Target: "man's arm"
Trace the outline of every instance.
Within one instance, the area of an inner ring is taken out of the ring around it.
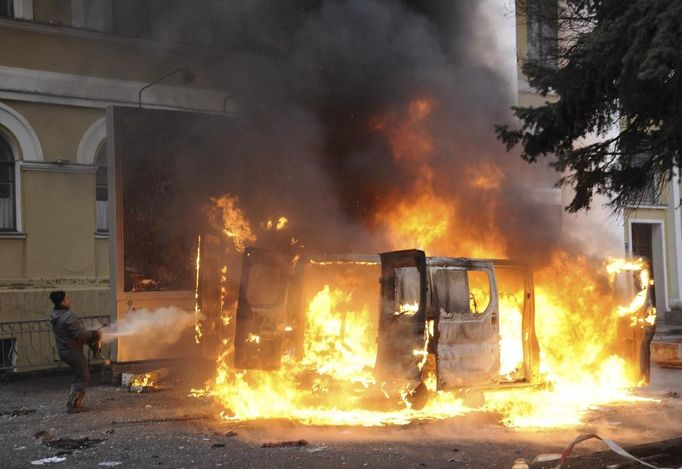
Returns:
[[[68,312],[69,315],[65,322],[68,331],[70,335],[74,340],[78,340],[83,342],[87,342],[91,340],[96,333],[96,331],[90,330],[86,330],[79,319],[72,312]]]

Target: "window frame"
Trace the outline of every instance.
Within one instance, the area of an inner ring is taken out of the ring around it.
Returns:
[[[0,226],[0,234],[13,233],[18,232],[18,220],[17,213],[18,209],[17,196],[17,167],[18,169],[17,159],[14,153],[15,153],[9,140],[1,131],[0,134],[0,148],[5,147],[9,160],[0,159],[0,168],[8,167],[9,169],[8,173],[10,177],[8,183],[10,187],[10,206],[12,218],[9,227],[4,227]]]
[[[453,313],[459,315],[453,319],[459,323],[474,322],[479,322],[486,319],[490,314],[494,313],[494,310],[497,306],[497,302],[493,300],[493,294],[498,294],[493,289],[493,285],[494,271],[485,268],[474,266],[444,265],[428,265],[430,279],[433,286],[433,279],[438,270],[451,271],[462,271],[466,280],[466,287],[470,300],[472,295],[470,284],[469,272],[474,271],[486,274],[488,282],[488,291],[489,301],[485,308],[479,312],[475,312],[471,310],[471,303],[469,303],[469,311],[465,312]],[[437,305],[433,296],[435,292],[431,291],[429,300],[431,307],[435,309]],[[493,314],[492,321],[497,321],[497,314]]]
[[[95,234],[101,236],[108,236],[110,230],[108,212],[106,215],[106,228],[99,228],[97,225],[98,215],[97,217],[98,207],[98,202],[106,202],[108,209],[109,201],[108,191],[109,187],[108,180],[108,163],[106,150],[107,140],[102,140],[98,146],[94,156],[94,165],[98,167],[95,173]],[[104,183],[100,183],[98,180],[98,174],[100,168],[104,168],[107,176]],[[100,189],[104,189],[107,195],[105,200],[99,200],[98,195]],[[104,161],[104,165],[100,165],[102,158]]]

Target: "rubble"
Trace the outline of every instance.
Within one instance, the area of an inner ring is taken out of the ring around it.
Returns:
[[[64,457],[58,457],[54,456],[56,457],[43,458],[43,459],[31,461],[31,465],[43,465],[57,463],[65,461],[67,459]]]
[[[17,410],[5,411],[0,411],[0,416],[4,416],[6,415],[12,417],[23,416],[32,414],[36,412],[36,409],[15,409]]]
[[[289,441],[275,442],[267,442],[262,444],[262,448],[290,447],[301,447],[309,445],[308,441],[303,439],[298,440]]]
[[[75,439],[67,438],[58,438],[54,435],[46,431],[39,431],[34,436],[40,443],[46,446],[67,450],[72,450],[88,448],[105,441],[102,439],[91,439],[87,437]]]

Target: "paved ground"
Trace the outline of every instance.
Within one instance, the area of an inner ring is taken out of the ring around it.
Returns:
[[[503,428],[491,415],[470,415],[445,421],[414,424],[404,427],[374,428],[345,428],[309,427],[283,422],[264,422],[244,424],[231,424],[212,419],[139,423],[117,423],[113,422],[188,416],[214,416],[218,411],[209,401],[186,398],[187,383],[170,390],[148,394],[131,394],[120,388],[99,385],[89,390],[88,403],[94,410],[85,414],[67,415],[63,410],[69,376],[55,376],[0,384],[0,414],[19,409],[35,409],[34,413],[16,416],[0,415],[0,468],[31,467],[31,461],[56,456],[67,458],[54,467],[106,467],[102,463],[121,462],[117,467],[308,467],[399,467],[510,468],[516,458],[533,459],[537,454],[559,451],[579,433],[587,430],[596,431],[627,445],[682,436],[682,399],[664,398],[657,404],[635,405],[595,410],[588,427],[538,432],[523,432]],[[64,450],[45,446],[32,436],[40,431],[45,431],[59,438],[87,438],[104,440],[92,447],[61,454]],[[682,395],[682,370],[665,370],[655,367],[653,371],[653,385],[647,392],[659,396],[672,391]],[[263,448],[262,443],[306,439],[309,445],[298,447]],[[603,449],[598,443],[585,443],[578,448],[578,453]],[[236,432],[237,436],[227,436],[228,432]]]

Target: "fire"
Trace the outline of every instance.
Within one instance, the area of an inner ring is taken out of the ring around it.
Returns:
[[[635,340],[642,328],[655,324],[655,310],[647,305],[650,283],[646,264],[640,260],[609,259],[605,264],[557,250],[534,275],[535,327],[540,349],[543,388],[511,387],[524,374],[524,286],[512,284],[498,292],[500,365],[498,381],[505,384],[504,389],[486,391],[482,410],[498,413],[503,424],[518,429],[579,425],[594,406],[643,400],[631,391],[640,381]],[[458,393],[438,390],[436,363],[428,344],[435,336],[434,321],[426,321],[423,346],[411,351],[418,360],[421,381],[428,391],[428,403],[418,410],[411,403],[412,385],[383,382],[374,372],[377,349],[376,305],[363,300],[358,304],[358,292],[347,278],[338,278],[314,289],[306,304],[302,356],[285,352],[278,370],[240,370],[229,367],[234,344],[225,338],[226,349],[218,358],[217,376],[206,388],[192,391],[193,396],[211,396],[224,406],[223,418],[233,420],[284,418],[308,424],[370,426],[407,423],[420,419],[441,419],[471,412]],[[495,219],[495,202],[501,195],[504,173],[493,163],[471,164],[467,169],[468,190],[477,191],[485,205],[475,220],[465,219],[459,200],[438,193],[432,161],[437,148],[427,126],[437,104],[422,98],[409,104],[405,116],[389,115],[373,120],[370,127],[387,138],[396,164],[415,177],[412,184],[388,195],[369,221],[388,249],[421,248],[433,253],[492,259],[510,258],[507,242]],[[213,200],[220,207],[224,229],[240,250],[256,239],[234,196]],[[491,300],[490,293],[472,286],[470,302],[473,313],[480,313]],[[625,300],[615,292],[618,276],[637,277],[639,285]],[[420,304],[407,302],[398,306],[395,317],[416,315]],[[309,261],[317,268],[348,264],[362,267],[372,262]],[[288,226],[286,216],[268,221],[263,228],[275,231]],[[260,344],[261,338],[253,332],[246,341]],[[285,333],[295,332],[291,324],[281,324]]]
[[[309,301],[306,311],[303,356],[299,359],[285,355],[281,367],[274,371],[230,369],[226,353],[220,356],[217,379],[204,390],[193,390],[193,396],[209,395],[221,402],[227,410],[222,417],[227,419],[244,420],[267,418],[286,418],[309,424],[370,426],[408,423],[417,419],[440,419],[472,412],[455,393],[437,390],[436,378],[428,350],[428,342],[434,335],[433,320],[426,324],[424,348],[412,351],[418,358],[423,381],[431,394],[427,405],[419,410],[413,409],[408,398],[411,388],[405,387],[395,392],[373,374],[376,355],[375,331],[368,304],[356,310],[349,309],[353,294],[326,283]],[[628,391],[637,384],[636,371],[612,350],[617,340],[615,321],[619,320],[619,303],[609,295],[607,276],[597,273],[587,259],[571,259],[567,254],[557,254],[549,265],[538,273],[536,288],[537,310],[536,323],[546,371],[545,380],[550,386],[544,390],[523,388],[486,392],[484,410],[500,413],[503,424],[516,428],[554,427],[580,424],[586,412],[596,405],[643,400]],[[501,297],[500,347],[502,359],[499,378],[504,382],[523,362],[520,309],[513,294]],[[402,304],[400,310],[409,313],[418,310],[418,304]],[[258,343],[261,337],[251,333],[246,340]]]
[[[407,423],[412,419],[402,410],[397,397],[394,406],[397,410],[385,412],[361,409],[363,400],[367,398],[361,391],[372,391],[384,399],[373,373],[376,347],[369,305],[364,305],[357,310],[349,309],[353,294],[325,284],[309,301],[306,314],[303,354],[300,360],[285,355],[281,368],[275,371],[248,370],[248,371],[229,369],[227,353],[220,356],[217,378],[206,390],[193,390],[194,395],[208,394],[219,400],[231,412],[223,414],[226,419],[288,418],[307,423],[358,425],[376,425],[388,423]],[[246,340],[259,342],[258,336],[252,333]]]
[[[507,293],[500,295],[500,319],[499,323],[500,331],[500,374],[503,379],[512,380],[514,371],[515,372],[521,368],[524,359],[522,338],[522,316],[521,305],[517,297],[523,295],[523,291],[518,294],[514,295]]]
[[[639,383],[638,363],[627,362],[617,352],[622,351],[622,338],[618,332],[631,331],[630,321],[623,321],[623,308],[611,289],[609,276],[621,271],[631,271],[639,274],[647,268],[644,263],[631,264],[625,260],[610,260],[602,274],[587,258],[572,258],[569,254],[557,252],[545,268],[536,273],[535,284],[536,306],[536,330],[542,353],[544,378],[550,385],[549,390],[518,390],[487,395],[489,407],[504,414],[504,424],[515,427],[551,427],[577,425],[592,407],[617,402],[630,402],[646,400],[630,393]],[[501,322],[501,342],[507,339]],[[634,315],[642,314],[640,308],[629,311]],[[616,263],[622,263],[622,268],[614,270]],[[644,288],[649,289],[647,281]]]
[[[217,227],[229,238],[231,238],[236,248],[239,252],[243,252],[246,246],[253,244],[256,240],[256,236],[253,232],[251,226],[247,220],[246,216],[239,206],[238,197],[228,194],[218,198],[210,198],[213,205],[209,210],[209,216],[213,225]]]
[[[412,316],[416,314],[418,312],[419,308],[419,303],[416,302],[412,303],[401,304],[398,311],[394,313],[396,316],[403,315],[407,315]]]
[[[438,253],[466,253],[469,257],[490,258],[507,258],[506,243],[493,218],[494,210],[483,211],[479,214],[475,224],[464,217],[458,201],[444,194],[440,194],[436,186],[437,174],[433,167],[433,160],[436,149],[428,127],[431,116],[436,106],[432,100],[418,99],[411,102],[403,120],[392,114],[375,121],[371,127],[386,136],[391,148],[394,161],[407,174],[414,175],[412,184],[405,192],[396,192],[387,196],[385,206],[377,208],[372,221],[376,231],[381,233],[388,246],[394,249],[412,247]],[[483,200],[491,209],[501,188],[500,183],[504,177],[501,169],[491,162],[467,167],[465,180],[471,181],[472,188],[486,194]]]
[[[287,228],[289,222],[288,218],[284,216],[281,216],[276,219],[277,220],[269,219],[265,222],[265,228],[269,231],[275,230],[276,231],[280,231]]]
[[[136,388],[143,389],[152,386],[153,382],[152,377],[150,373],[145,373],[138,375],[134,376],[129,382],[129,386],[132,388]]]
[[[197,249],[195,265],[196,272],[195,291],[195,333],[194,337],[196,345],[200,343],[203,334],[202,327],[199,317],[201,313],[199,299],[200,277],[200,270],[201,248],[201,235],[199,235],[197,241]]]
[[[632,315],[645,306],[648,296],[648,287],[654,283],[649,278],[649,272],[646,264],[643,259],[630,260],[626,259],[609,258],[606,263],[606,270],[609,276],[610,281],[613,282],[617,274],[624,272],[632,272],[637,274],[639,282],[639,290],[629,305],[618,306],[616,313],[620,316]]]

